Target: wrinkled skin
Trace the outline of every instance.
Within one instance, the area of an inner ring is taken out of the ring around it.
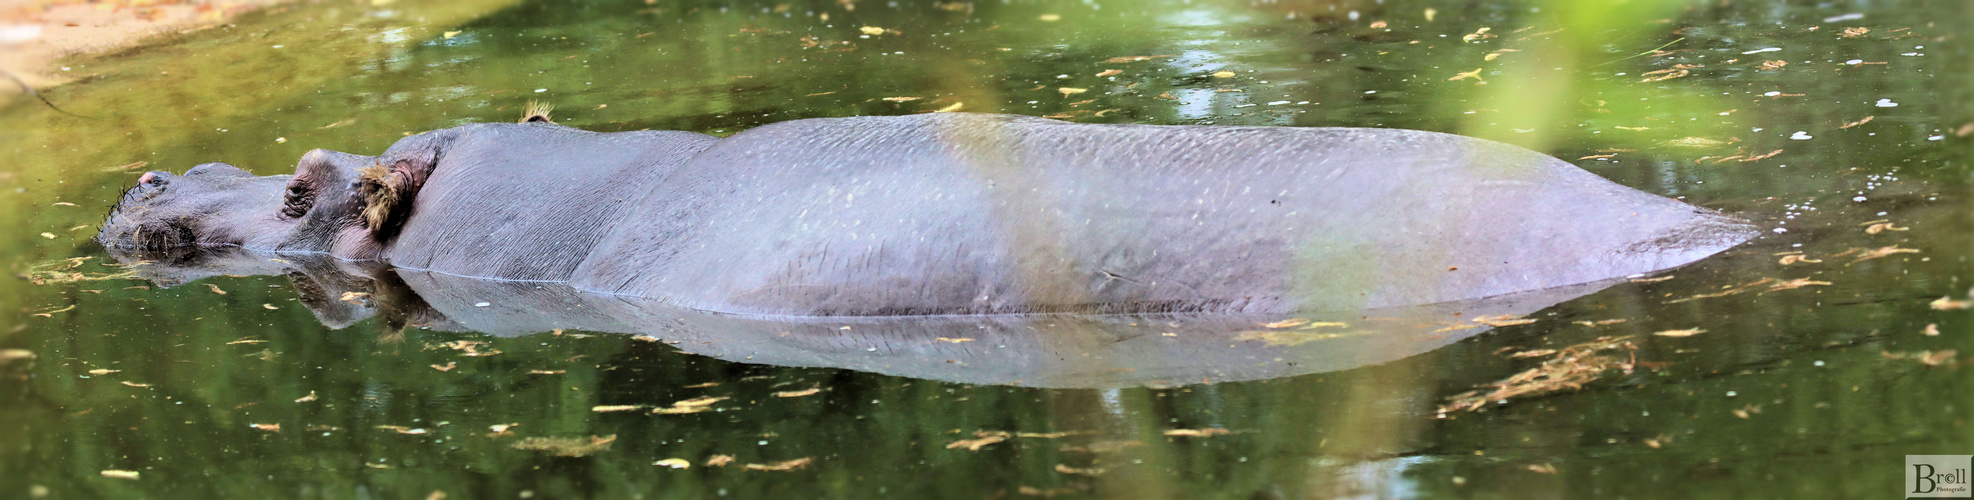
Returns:
[[[725,139],[684,132],[593,133],[544,123],[471,125],[408,137],[375,158],[318,150],[304,156],[293,176],[254,177],[233,167],[207,163],[182,175],[148,172],[107,220],[98,239],[112,248],[231,247],[278,253],[320,253],[442,275],[563,284],[575,292],[636,297],[695,311],[774,316],[897,316],[1049,313],[1262,313],[1360,310],[1452,302],[1593,282],[1676,267],[1732,247],[1755,234],[1739,219],[1620,186],[1553,158],[1508,145],[1444,134],[1384,129],[1092,125],[1002,115],[929,115],[800,120],[763,126]]]

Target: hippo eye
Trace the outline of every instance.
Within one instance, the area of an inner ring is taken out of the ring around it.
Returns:
[[[285,193],[283,207],[281,213],[288,218],[298,218],[303,216],[311,209],[315,199],[315,192],[304,185],[297,184],[289,186]]]

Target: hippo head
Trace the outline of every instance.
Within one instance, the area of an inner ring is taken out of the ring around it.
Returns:
[[[376,158],[317,149],[303,156],[293,175],[258,176],[222,162],[197,165],[179,176],[159,170],[142,174],[135,185],[127,191],[102,226],[96,239],[107,247],[140,252],[156,252],[185,247],[232,247],[275,252],[324,252],[347,258],[373,258],[382,246],[364,218],[365,199],[359,193],[365,169],[375,167]]]

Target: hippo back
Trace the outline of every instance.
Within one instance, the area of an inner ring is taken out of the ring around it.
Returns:
[[[416,194],[412,214],[387,252],[392,265],[464,276],[530,281],[564,281],[616,222],[625,218],[640,199],[686,159],[720,139],[685,131],[598,133],[544,123],[521,124],[477,124],[436,131],[401,142],[383,157],[406,156],[405,149],[426,148],[434,151],[430,177]]]
[[[1098,125],[1001,115],[930,114],[911,116],[799,120],[756,128],[721,141],[681,166],[646,196],[573,273],[571,285],[587,291],[661,298],[686,307],[732,313],[814,316],[1077,312],[1261,312],[1365,309],[1463,300],[1595,281],[1683,265],[1746,240],[1753,232],[1737,219],[1618,185],[1559,160],[1514,146],[1440,133],[1383,129]]]

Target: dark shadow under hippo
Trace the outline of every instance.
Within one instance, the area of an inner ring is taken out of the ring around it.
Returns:
[[[97,237],[109,247],[149,250],[199,246],[383,261],[402,270],[514,282],[547,282],[577,293],[626,297],[704,313],[797,317],[984,315],[1048,313],[1235,314],[1365,310],[1453,302],[1602,281],[1687,264],[1754,237],[1753,227],[1736,218],[1614,184],[1560,160],[1510,145],[1439,133],[1388,129],[1095,125],[1016,116],[955,114],[796,120],[764,126],[723,139],[689,132],[593,133],[546,123],[468,125],[407,137],[376,157],[317,150],[303,156],[293,176],[257,177],[226,164],[202,164],[181,175],[150,171],[124,196]]]

